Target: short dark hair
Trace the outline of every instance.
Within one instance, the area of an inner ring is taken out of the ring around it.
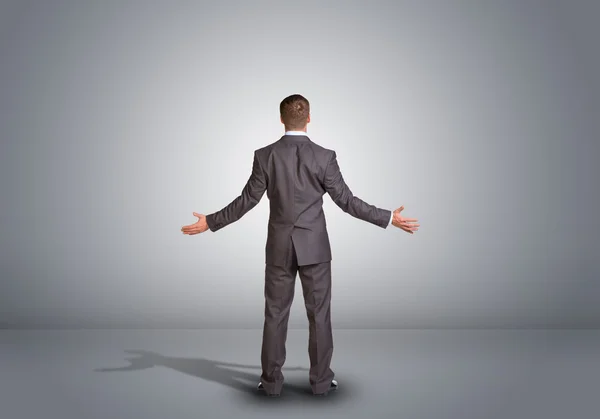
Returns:
[[[310,110],[310,106],[308,100],[300,94],[294,94],[287,97],[280,103],[280,114],[286,130],[298,130],[303,128],[306,126]]]

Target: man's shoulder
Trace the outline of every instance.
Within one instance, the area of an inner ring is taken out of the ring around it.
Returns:
[[[268,156],[268,155],[273,148],[276,143],[272,143],[265,146],[259,148],[254,151],[255,155],[261,158]]]
[[[314,150],[320,152],[327,154],[332,153],[333,151],[319,144],[312,141],[310,143]]]
[[[335,151],[316,143],[309,138],[309,142],[303,142],[304,146],[309,148],[312,152],[313,158],[315,158],[319,165],[327,165],[335,155]],[[270,160],[270,158],[273,153],[277,154],[278,148],[286,148],[287,146],[285,142],[280,139],[276,141],[259,148],[255,150],[255,156],[264,164]]]
[[[325,147],[309,139],[309,141],[303,144],[306,146],[310,147],[315,151],[320,153],[329,154],[334,153],[334,150]],[[255,150],[256,153],[262,153],[267,152],[275,148],[280,147],[286,147],[285,143],[280,139]]]
[[[335,151],[316,143],[311,142],[311,147],[315,158],[319,163],[320,165],[327,166],[328,162],[332,160],[333,156],[335,156]]]
[[[279,139],[275,141],[261,147],[255,150],[256,153],[261,153],[271,149],[275,147],[279,144],[281,143],[281,139]]]

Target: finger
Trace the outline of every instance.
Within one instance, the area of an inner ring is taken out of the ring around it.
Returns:
[[[416,227],[420,226],[420,224],[410,223],[402,221],[402,222],[399,223],[402,225],[408,227]]]
[[[410,228],[404,227],[402,227],[403,230],[407,232],[412,234],[413,232],[414,231]]]
[[[418,222],[418,219],[414,218],[402,218],[402,221],[417,222]]]
[[[404,206],[402,206],[398,208],[393,212],[397,213],[401,212],[404,208]]]
[[[195,212],[193,212],[193,215],[197,217],[201,217],[201,214],[199,214]]]

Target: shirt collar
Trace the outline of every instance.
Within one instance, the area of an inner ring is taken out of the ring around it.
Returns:
[[[307,136],[307,133],[303,131],[287,131],[286,130],[285,135],[298,135]]]

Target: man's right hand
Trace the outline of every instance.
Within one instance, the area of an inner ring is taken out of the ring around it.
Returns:
[[[392,224],[397,227],[411,234],[414,234],[414,231],[417,231],[420,224],[415,224],[419,221],[414,218],[406,218],[401,216],[401,212],[404,208],[404,205],[393,211]]]

